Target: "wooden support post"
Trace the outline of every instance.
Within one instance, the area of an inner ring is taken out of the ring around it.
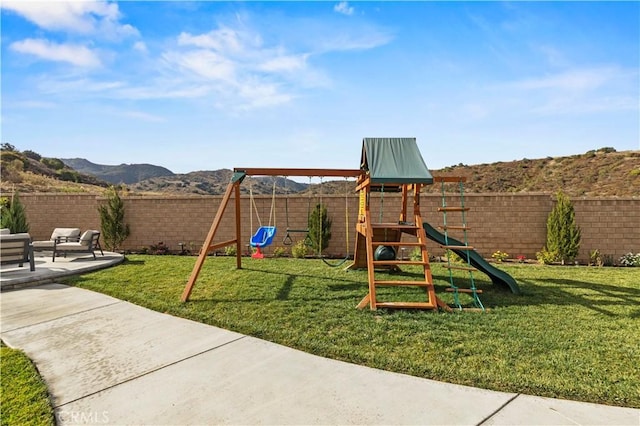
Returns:
[[[367,261],[369,291],[368,297],[371,310],[376,310],[377,308],[375,280],[374,264],[373,263],[374,259],[373,238],[373,231],[369,209],[366,212],[366,237]]]
[[[241,226],[241,215],[240,184],[238,183],[235,187],[235,216],[236,238],[236,257],[237,269],[242,269],[242,249]]]
[[[201,270],[203,264],[208,254],[211,245],[224,213],[234,189],[239,186],[240,182],[238,181],[229,183],[215,217],[205,241],[193,269],[190,277],[181,296],[182,303],[188,301],[190,295]]]
[[[399,220],[402,223],[407,221],[407,210],[408,186],[409,185],[406,184],[402,185],[402,199],[401,212]]]

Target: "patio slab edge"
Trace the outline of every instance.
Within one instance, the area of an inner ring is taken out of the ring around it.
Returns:
[[[67,269],[56,271],[51,271],[51,266],[56,265],[48,260],[42,265],[37,265],[35,271],[29,271],[26,265],[23,270],[10,269],[12,270],[2,271],[2,278],[0,281],[0,292],[8,291],[54,283],[59,279],[78,275],[89,272],[92,272],[121,264],[125,258],[123,254],[109,252],[105,252],[104,258],[100,256],[96,259],[87,259],[86,261],[78,259],[73,260],[83,263],[72,269]],[[39,256],[36,260],[43,260]],[[15,276],[6,276],[10,274]]]

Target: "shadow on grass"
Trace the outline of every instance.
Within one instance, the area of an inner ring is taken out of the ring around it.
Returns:
[[[621,316],[621,314],[608,310],[607,307],[640,307],[640,302],[640,289],[606,284],[564,279],[540,278],[533,282],[526,280],[520,280],[536,293],[534,297],[529,299],[527,304],[535,303],[540,305],[547,304],[572,306],[570,305],[578,305],[608,316]],[[633,318],[640,317],[640,308],[628,314]],[[543,283],[551,285],[540,288],[539,283]]]
[[[280,286],[274,297],[235,297],[232,301],[237,302],[253,303],[256,302],[271,302],[275,300],[284,302],[293,300],[298,301],[313,301],[322,300],[326,301],[335,300],[349,300],[354,299],[353,291],[360,290],[366,291],[367,287],[367,283],[365,282],[335,277],[330,277],[323,274],[299,273],[294,273],[246,267],[241,270],[246,271],[269,275],[277,278],[277,284],[273,283]],[[326,290],[326,296],[320,295],[316,293],[307,297],[298,297],[292,298],[291,293],[297,281],[302,279],[313,280],[318,281],[318,286],[323,286]],[[207,295],[202,298],[196,299],[190,299],[189,303],[208,303],[229,302],[230,300],[226,298],[214,298]]]
[[[296,278],[294,275],[287,275],[287,277],[283,285],[276,295],[276,299],[279,300],[287,300],[289,297],[294,282]]]
[[[225,303],[230,301],[229,297],[234,297],[233,301],[247,303],[263,302],[268,303],[295,303],[309,301],[327,301],[353,300],[356,304],[368,291],[367,275],[365,270],[357,271],[339,271],[331,268],[321,269],[303,267],[298,270],[293,270],[276,265],[261,264],[244,266],[243,270],[255,275],[249,275],[244,285],[254,286],[253,290],[243,291],[231,295],[201,294],[201,298],[190,301],[202,303]],[[483,274],[474,274],[474,281],[477,288],[483,291],[479,298],[486,308],[529,306],[562,306],[570,310],[572,306],[580,306],[611,317],[640,317],[640,289],[564,278],[537,277],[533,278],[518,278],[522,291],[522,295],[515,295],[499,286],[494,285],[489,278]],[[449,286],[449,272],[436,268],[432,273],[436,293],[446,301],[450,299],[444,292]],[[421,280],[424,276],[423,272],[408,269],[397,272],[380,272],[391,277],[402,277],[408,280]],[[456,274],[453,281],[462,288],[470,286],[469,276],[465,274]],[[260,280],[256,282],[256,276],[264,276],[264,281]]]
[[[146,262],[143,260],[131,260],[125,257],[125,260],[123,261],[123,265],[145,265]]]

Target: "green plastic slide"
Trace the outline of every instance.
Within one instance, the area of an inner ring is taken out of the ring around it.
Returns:
[[[493,284],[507,287],[515,294],[521,294],[519,286],[513,277],[507,273],[495,267],[488,262],[478,253],[472,249],[469,253],[470,264],[475,268],[489,276]],[[429,223],[425,222],[423,224],[427,237],[441,245],[446,245],[445,236],[434,228]],[[464,260],[467,260],[467,250],[451,250]],[[465,245],[465,244],[453,238],[448,237],[448,245]]]

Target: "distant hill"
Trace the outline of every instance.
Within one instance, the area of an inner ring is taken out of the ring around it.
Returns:
[[[464,186],[466,192],[484,193],[493,192],[556,192],[560,190],[571,196],[640,196],[640,151],[625,151],[617,152],[612,147],[589,151],[584,154],[552,158],[532,159],[467,166],[467,165],[451,166],[433,173],[466,176],[468,179]],[[429,190],[439,190],[432,186]]]
[[[532,159],[476,165],[459,165],[431,171],[435,175],[451,175],[468,177],[463,189],[468,193],[537,192],[545,192],[554,193],[560,190],[571,196],[640,196],[640,151],[627,151],[617,152],[611,148],[603,148],[578,155],[554,158]],[[213,171],[202,171],[168,177],[159,177],[145,180],[129,187],[135,192],[195,194],[223,194],[233,172],[228,169]],[[255,194],[271,194],[273,178],[255,178],[247,177],[242,188],[243,193],[248,193],[250,183]],[[302,192],[309,186],[288,180],[285,187],[284,178],[278,178],[276,190],[277,194]],[[324,182],[322,191],[326,194],[345,194],[344,180]],[[437,185],[426,187],[425,191],[431,192],[441,191]],[[317,185],[311,185],[311,191],[318,193]]]
[[[32,151],[19,152],[10,145],[4,147],[3,143],[0,159],[2,174],[0,181],[0,189],[4,192],[11,192],[15,190],[22,192],[99,192],[110,184],[93,176],[79,172],[65,165],[60,159],[43,157]]]
[[[146,179],[163,176],[168,177],[174,176],[173,172],[166,168],[149,164],[121,164],[116,166],[96,164],[81,158],[72,158],[70,159],[61,159],[66,165],[81,173],[88,174],[110,183],[117,184],[133,184]]]
[[[129,186],[133,192],[153,193],[176,194],[218,195],[224,193],[233,173],[229,168],[212,171],[198,171],[185,174],[177,174],[170,177],[164,176],[147,179]],[[250,190],[255,194],[271,194],[273,190],[274,180],[276,185],[276,194],[297,193],[304,191],[308,186],[282,177],[251,177],[247,176],[241,187],[241,193],[248,194]]]
[[[612,148],[603,148],[582,154],[563,157],[532,159],[476,165],[458,165],[431,171],[435,175],[447,175],[466,176],[465,191],[469,193],[516,193],[537,192],[554,193],[560,190],[571,196],[640,196],[640,151],[625,151],[617,152]],[[111,177],[110,183],[126,183],[130,195],[219,195],[223,193],[233,173],[229,168],[212,171],[197,171],[185,174],[175,174],[166,168],[147,164],[111,166],[98,165],[82,159],[67,159],[43,158],[30,151],[11,151],[3,148],[1,189],[4,193],[16,190],[23,192],[88,192],[101,193],[107,184],[107,176]],[[274,177],[247,177],[240,189],[246,195],[252,190],[254,194],[272,194]],[[276,194],[292,193],[321,192],[317,184],[309,185],[278,177],[276,181]],[[345,180],[325,181],[321,190],[323,194],[345,194]],[[439,191],[439,186],[433,185],[426,188],[429,193]]]

